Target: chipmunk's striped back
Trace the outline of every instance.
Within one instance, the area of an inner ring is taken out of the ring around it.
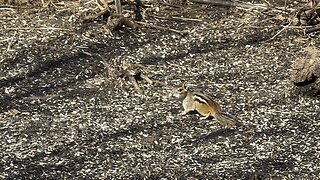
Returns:
[[[179,98],[183,101],[183,105],[184,111],[180,114],[186,114],[191,111],[195,111],[195,110],[204,117],[199,118],[202,119],[206,119],[211,116],[215,118],[221,123],[226,125],[230,125],[232,126],[236,124],[237,122],[223,113],[220,107],[213,99],[213,98],[207,95],[201,93],[195,92],[194,93],[189,90],[185,85],[186,84],[182,84],[182,85],[174,87],[172,91],[175,97]]]
[[[209,105],[209,106],[213,108],[213,110],[212,110],[214,114],[219,114],[221,113],[221,109],[219,105],[214,101],[212,97],[201,93],[195,92],[194,94],[193,92],[194,98],[195,100],[201,102],[199,103],[204,103]]]

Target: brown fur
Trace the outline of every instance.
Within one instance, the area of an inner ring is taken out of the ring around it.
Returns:
[[[236,125],[236,121],[229,117],[223,114],[221,109],[219,105],[214,101],[212,97],[197,92],[193,93],[183,84],[182,85],[174,87],[172,91],[175,97],[179,98],[183,101],[183,105],[184,111],[180,114],[186,114],[191,111],[196,111],[203,116],[205,116],[200,119],[205,119],[209,117],[213,117],[217,119],[220,123],[230,126]]]

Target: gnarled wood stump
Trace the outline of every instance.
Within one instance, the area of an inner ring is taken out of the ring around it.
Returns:
[[[300,93],[304,93],[310,95],[319,95],[320,93],[320,58],[318,57],[319,58],[301,59],[293,63],[292,68],[291,76],[291,80],[296,86],[296,92]]]

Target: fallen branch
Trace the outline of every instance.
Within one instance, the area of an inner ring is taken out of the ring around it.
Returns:
[[[236,2],[228,0],[190,0],[191,2],[196,3],[207,4],[211,4],[216,6],[233,7],[238,7],[254,9],[268,9],[268,6],[266,5],[250,4],[248,3]]]
[[[267,4],[251,4],[246,2],[227,0],[189,0],[194,3],[207,4],[211,4],[215,6],[230,7],[237,7],[247,9],[253,10],[252,9],[268,10],[280,12],[285,12],[289,10],[288,8],[284,7],[273,7],[269,5],[271,4],[265,5]],[[293,9],[290,9],[290,11],[293,11]]]
[[[235,2],[226,0],[189,0],[194,3],[207,4],[211,4],[217,6],[233,7],[235,6]]]
[[[320,25],[317,25],[317,26],[310,28],[306,29],[305,33],[306,32],[307,33],[311,33],[315,32],[320,31]]]

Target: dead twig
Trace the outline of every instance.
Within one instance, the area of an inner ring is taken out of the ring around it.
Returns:
[[[55,5],[56,4],[51,1],[53,0],[49,0],[47,3],[43,0],[41,0],[41,2],[43,6],[43,8],[46,8],[50,6],[51,5],[55,7],[56,8],[58,7]]]
[[[105,8],[105,9],[94,15],[90,16],[86,16],[83,20],[84,24],[85,23],[93,21],[101,16],[106,17],[110,16],[110,12],[109,8]]]
[[[96,1],[96,3],[98,7],[101,11],[94,15],[88,16],[84,18],[82,22],[85,23],[93,21],[101,16],[103,16],[103,18],[108,18],[111,14],[110,8],[109,8],[108,4],[104,1]]]
[[[5,11],[10,11],[15,12],[16,10],[12,8],[1,8],[0,6],[0,10]]]
[[[171,20],[175,20],[188,21],[201,22],[204,20],[191,18],[180,17],[170,16],[166,17],[154,15],[149,14],[151,15],[147,15],[149,16],[160,19]]]
[[[148,76],[144,74],[140,74],[140,77],[147,82],[147,83],[152,84],[154,83]]]
[[[115,0],[116,14],[121,15],[122,13],[122,8],[121,1],[119,0]]]
[[[317,25],[317,26],[306,29],[305,33],[306,32],[307,33],[311,33],[315,32],[320,31],[320,25]]]
[[[289,20],[291,21],[274,35],[274,36],[267,40],[267,41],[271,41],[272,40],[278,36],[280,34],[286,29],[291,26],[294,21],[293,19],[291,20]]]
[[[211,4],[215,6],[230,7],[234,7],[241,8],[247,10],[259,9],[262,10],[268,10],[280,12],[285,12],[286,8],[278,7],[272,7],[271,8],[270,3],[264,4],[252,4],[245,2],[238,1],[224,0],[189,0],[194,3],[207,4]]]
[[[145,22],[137,21],[138,24],[142,24],[142,25],[150,27],[156,29],[162,30],[169,31],[179,34],[183,36],[187,35],[189,32],[186,30],[181,31],[179,30],[169,28],[165,27],[163,27],[155,25],[150,24]]]
[[[280,30],[272,37],[266,41],[271,41],[272,40],[278,36],[280,34],[291,25],[291,23],[285,26]]]
[[[216,6],[233,7],[239,7],[253,9],[269,9],[269,7],[267,5],[263,4],[252,4],[241,2],[237,2],[226,0],[191,0],[191,2],[205,4],[211,4]]]
[[[165,2],[160,3],[163,5],[164,5],[175,8],[185,8],[185,6],[181,5],[173,4]]]
[[[129,80],[132,84],[134,88],[137,92],[141,94],[143,92],[139,86],[136,79],[135,80],[134,76],[130,76],[132,75],[128,76]]]
[[[62,28],[48,27],[37,27],[39,28],[35,27],[22,27],[20,28],[2,28],[0,29],[1,31],[8,30],[51,30],[66,31],[72,31],[74,30]]]
[[[207,4],[211,4],[217,6],[233,7],[235,6],[235,2],[226,0],[189,0],[194,3]]]
[[[15,32],[8,44],[7,49],[7,51],[13,51],[11,48],[13,43],[15,39],[16,34],[17,36],[17,31],[15,31]]]

